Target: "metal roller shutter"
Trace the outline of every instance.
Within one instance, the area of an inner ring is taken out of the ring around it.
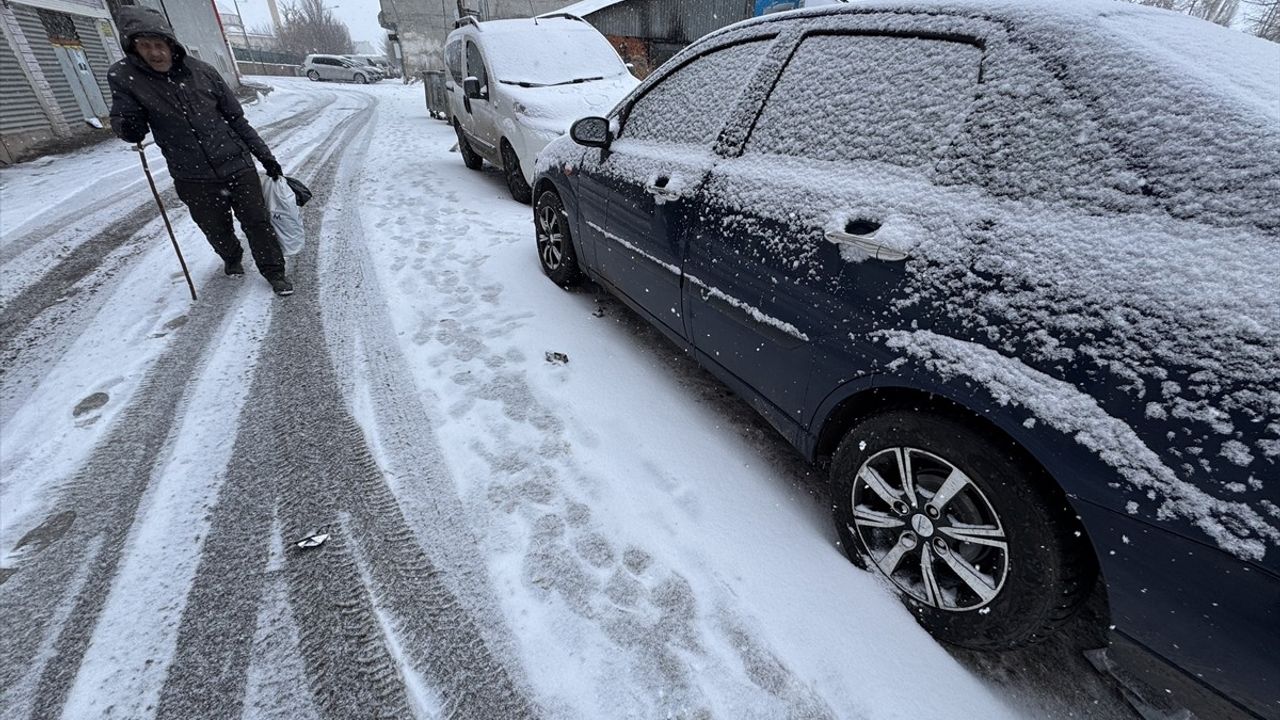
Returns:
[[[66,118],[80,118],[82,113],[64,72],[56,57],[52,46],[48,39],[48,34],[36,10],[27,6],[15,4],[12,9],[53,92],[58,105]]]
[[[18,58],[8,43],[0,40],[0,131],[8,133],[49,127],[49,122],[37,99],[36,92],[21,69]]]

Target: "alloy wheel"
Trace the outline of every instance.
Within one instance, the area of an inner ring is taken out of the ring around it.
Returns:
[[[901,591],[925,606],[953,612],[980,609],[998,597],[1008,573],[1009,551],[1005,528],[985,493],[962,470],[936,454],[910,447],[891,447],[874,454],[861,465],[852,483],[852,520],[847,529],[861,541],[872,564]]]
[[[549,271],[554,271],[560,268],[563,261],[565,235],[563,223],[563,214],[560,209],[552,204],[543,204],[538,211],[538,233],[537,242],[540,258],[545,268]]]

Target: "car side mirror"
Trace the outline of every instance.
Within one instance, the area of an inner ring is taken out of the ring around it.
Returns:
[[[466,78],[463,84],[465,96],[469,99],[481,99],[481,87],[479,78],[472,76]]]
[[[571,126],[570,133],[571,138],[578,144],[589,147],[608,148],[612,140],[608,119],[600,117],[586,117],[577,121]]]

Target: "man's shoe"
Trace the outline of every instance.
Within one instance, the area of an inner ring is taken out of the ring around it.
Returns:
[[[241,260],[238,259],[233,261],[229,260],[224,260],[224,273],[228,276],[237,276],[244,275],[244,269]]]
[[[294,291],[291,283],[284,274],[279,274],[268,278],[272,288],[276,295],[281,296],[287,296],[292,295]]]

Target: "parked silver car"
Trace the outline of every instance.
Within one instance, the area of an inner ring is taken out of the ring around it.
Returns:
[[[306,57],[302,66],[302,71],[304,75],[313,81],[332,80],[347,81],[363,84],[380,81],[384,75],[377,68],[359,64],[347,58],[337,55],[313,54]]]

